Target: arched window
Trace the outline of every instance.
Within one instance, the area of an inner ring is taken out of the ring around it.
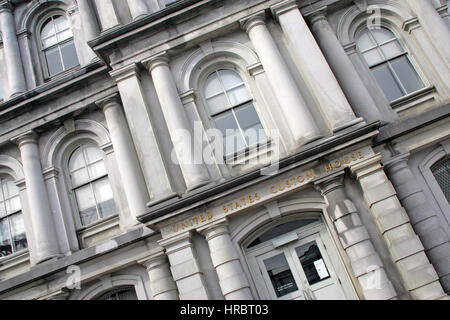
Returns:
[[[448,202],[450,202],[450,156],[439,161],[434,165],[430,168],[433,174]]]
[[[221,69],[215,71],[207,77],[204,87],[204,97],[209,115],[213,121],[216,128],[221,131],[224,139],[224,148],[225,154],[231,154],[254,145],[267,139],[262,125],[254,106],[253,101],[242,79],[238,73],[230,69]]]
[[[357,46],[359,51],[364,58],[381,88],[384,92],[388,100],[392,102],[400,98],[416,91],[425,86],[409,60],[408,53],[394,34],[394,33],[386,28],[373,29],[365,28],[358,34],[357,41]]]
[[[19,194],[19,190],[12,179],[8,178],[0,178],[0,258],[24,249],[27,248],[27,241],[25,231],[25,227],[21,210],[21,203]]]
[[[83,144],[74,150],[69,159],[68,167],[69,171],[71,185],[73,193],[78,209],[79,214],[78,221],[80,225],[85,226],[90,224],[100,219],[113,214],[116,212],[111,188],[104,163],[102,152],[99,148],[92,144]]]
[[[103,294],[94,300],[138,300],[137,297],[134,287],[121,287],[108,292]]]
[[[53,15],[45,20],[40,30],[40,44],[43,56],[45,60],[47,76],[51,77],[62,72],[78,65],[79,63],[74,44],[72,31],[68,19],[62,15]]]

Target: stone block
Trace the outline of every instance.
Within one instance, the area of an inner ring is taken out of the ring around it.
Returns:
[[[348,200],[341,201],[337,203],[334,212],[334,220],[336,220],[351,213],[354,213],[358,211],[352,201],[347,199]]]
[[[405,258],[397,262],[399,268],[405,272],[410,271],[408,270],[413,270],[422,266],[429,264],[429,261],[427,257],[424,252],[419,252],[411,256]]]
[[[372,186],[367,190],[364,193],[364,197],[366,201],[370,208],[373,204],[374,204],[394,196],[396,195],[396,192],[394,188],[390,182],[385,182],[385,183]]]
[[[413,299],[420,300],[434,300],[439,299],[446,296],[442,289],[441,285],[436,281],[424,286],[416,289],[410,292],[411,295]]]
[[[334,225],[338,233],[341,233],[358,226],[361,226],[362,224],[361,220],[358,213],[352,213],[350,214],[345,216],[335,221]]]
[[[352,267],[355,277],[358,277],[362,275],[370,272],[378,268],[382,268],[383,265],[381,260],[378,254],[376,253],[375,253],[371,255],[357,260],[352,262]]]
[[[426,285],[438,280],[438,277],[434,269],[430,263],[426,265],[422,266],[412,270],[409,270],[405,273],[401,271],[404,281],[406,288],[411,291],[415,289]]]
[[[383,234],[387,231],[402,225],[406,223],[409,223],[409,218],[403,208],[398,208],[397,210],[389,212],[388,213],[378,217],[375,221],[381,233]]]
[[[417,235],[397,242],[392,243],[390,247],[390,251],[395,262],[407,257],[411,256],[419,252],[423,252],[424,249],[420,240]]]
[[[223,294],[226,295],[230,293],[249,286],[248,283],[247,279],[245,275],[241,273],[242,274],[237,274],[231,277],[229,277],[220,281],[220,284],[222,291]]]
[[[185,262],[171,267],[172,274],[174,279],[177,280],[182,279],[189,276],[200,272],[200,269],[198,265],[196,260],[192,259],[190,260]]]
[[[356,244],[353,246],[349,247],[346,251],[351,261],[355,261],[369,256],[373,254],[375,250],[371,242],[369,241],[365,241]]]
[[[413,236],[416,236],[415,232],[413,231],[412,226],[408,223],[389,230],[387,231],[383,235],[386,241],[389,246],[393,244],[395,242],[399,242],[404,239],[407,239]]]
[[[342,244],[344,249],[345,249],[357,243],[370,239],[370,237],[365,227],[364,226],[361,226],[354,228],[344,232],[339,235]]]

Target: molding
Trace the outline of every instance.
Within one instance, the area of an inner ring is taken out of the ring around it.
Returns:
[[[156,68],[160,66],[164,66],[169,67],[170,59],[169,55],[167,51],[163,51],[159,53],[141,61],[141,62],[150,73]]]
[[[116,83],[119,82],[123,81],[129,79],[127,78],[136,77],[139,81],[140,79],[140,69],[137,63],[132,63],[134,64],[131,64],[116,70],[114,70],[109,73]]]
[[[246,17],[238,21],[242,29],[247,33],[254,27],[260,25],[266,25],[266,12],[263,10],[261,10]]]
[[[281,2],[274,5],[270,7],[270,10],[273,16],[276,20],[278,20],[280,15],[289,12],[293,10],[299,9],[298,5],[296,0],[288,0]]]

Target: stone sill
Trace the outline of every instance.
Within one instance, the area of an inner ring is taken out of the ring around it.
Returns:
[[[417,91],[400,98],[391,102],[391,107],[398,113],[400,113],[416,106],[426,101],[435,99],[434,93],[436,92],[436,88],[433,86],[428,86]]]
[[[79,238],[81,243],[84,247],[88,247],[86,245],[87,239],[101,236],[101,234],[113,229],[119,227],[120,218],[118,214],[115,214],[96,221],[93,223],[78,230],[77,231],[78,238]],[[89,242],[89,246],[97,244]]]

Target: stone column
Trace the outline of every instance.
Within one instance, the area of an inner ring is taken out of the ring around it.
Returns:
[[[148,107],[140,79],[139,71],[136,65],[131,65],[119,70],[112,71],[110,74],[116,81],[120,94],[128,124],[145,179],[149,187],[151,200],[154,203],[166,200],[176,195],[172,188],[167,169],[164,163],[155,132],[152,124],[149,107]]]
[[[297,146],[303,145],[309,142],[320,138],[320,133],[308,107],[299,90],[294,80],[265,23],[265,13],[261,12],[241,20],[241,26],[247,32],[264,68],[282,110],[284,114]]]
[[[423,245],[427,256],[439,275],[441,284],[446,292],[450,292],[450,240],[431,205],[429,204],[425,195],[414,175],[408,165],[409,154],[400,154],[384,162],[385,169],[397,192],[398,197],[406,211],[411,221],[412,226],[420,238]]]
[[[405,287],[409,292],[412,298],[420,300],[439,299],[446,296],[438,280],[438,275],[426,256],[424,250],[422,243],[412,227],[409,218],[401,204],[391,183],[384,172],[380,163],[381,159],[381,155],[375,155],[358,164],[351,166],[351,171],[356,177],[362,189],[364,199],[372,214],[379,231],[383,238],[391,255],[391,257],[401,275]]]
[[[242,268],[240,260],[238,255],[231,240],[227,222],[224,220],[199,231],[204,234],[210,250],[211,258],[219,279],[219,283],[223,294],[226,300],[253,300],[253,298],[247,278]]]
[[[133,20],[135,20],[139,19],[143,17],[149,13],[149,10],[144,0],[127,0],[130,12]]]
[[[101,27],[102,31],[103,31],[119,26],[120,24],[116,10],[112,0],[94,0],[95,4],[97,8],[97,11],[101,25]]]
[[[133,225],[138,224],[136,217],[145,213],[148,211],[147,204],[150,200],[146,185],[133,142],[125,117],[122,110],[122,107],[118,93],[97,102],[97,105],[103,110],[111,137],[118,166],[129,208],[132,215],[131,220],[127,223]]]
[[[328,203],[328,213],[330,218],[333,222],[341,243],[349,258],[353,273],[360,285],[365,299],[370,300],[383,300],[396,299],[397,295],[395,290],[384,269],[382,261],[375,249],[370,238],[368,231],[361,221],[355,205],[345,192],[343,172],[323,179],[316,182],[322,193],[326,198]]]
[[[77,0],[78,5],[81,19],[81,24],[84,31],[85,40],[87,42],[95,38],[99,35],[100,30],[97,19],[93,10],[91,6],[92,2],[88,0]],[[89,60],[91,61],[97,58],[97,57],[93,50],[89,48],[87,53],[89,56]]]
[[[56,230],[49,204],[48,195],[43,176],[38,147],[38,135],[31,131],[16,138],[15,141],[18,145],[20,150],[24,173],[26,186],[27,190],[28,202],[32,224],[37,259],[37,263],[41,263],[45,261],[59,256],[60,254],[56,233]]]
[[[348,99],[356,114],[370,123],[378,121],[382,118],[377,106],[360,77],[336,36],[328,21],[326,14],[326,8],[313,14],[309,17],[312,31],[319,45]]]
[[[16,95],[26,92],[26,85],[24,71],[22,63],[21,55],[17,38],[12,5],[8,2],[4,1],[0,6],[0,25],[2,36],[4,55],[4,65],[7,71],[10,96],[13,97]]]
[[[315,98],[324,118],[327,122],[330,129],[334,132],[336,132],[362,120],[357,119],[327,62],[297,6],[297,0],[288,0],[271,7],[272,13],[278,19],[284,34],[293,50],[297,63],[303,77],[311,92]]]
[[[192,232],[188,232],[171,239],[163,240],[159,242],[166,250],[169,260],[172,274],[177,286],[180,300],[209,300],[210,297],[205,284],[204,276],[198,261],[197,256],[192,240]]]
[[[406,2],[417,16],[420,23],[428,35],[437,50],[447,63],[447,67],[450,66],[450,50],[448,43],[450,40],[450,31],[447,25],[438,12],[430,0],[411,0]]]
[[[202,154],[202,146],[200,141],[195,141],[195,137],[193,137],[193,132],[182,103],[180,99],[178,91],[169,66],[169,59],[166,53],[162,53],[144,62],[152,77],[155,88],[171,138],[178,163],[183,174],[187,189],[192,190],[207,184],[210,180],[209,175],[203,163],[202,157],[197,156]]]
[[[137,262],[147,267],[146,268],[149,276],[151,289],[154,300],[179,300],[176,284],[172,276],[170,269],[169,262],[165,253],[161,252],[150,257]]]

